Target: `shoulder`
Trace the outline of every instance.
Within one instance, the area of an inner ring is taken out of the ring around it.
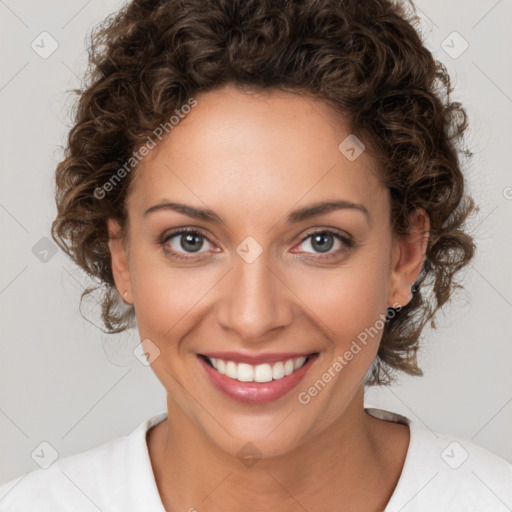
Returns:
[[[384,512],[395,512],[403,509],[409,512],[416,512],[428,510],[444,511],[463,510],[469,512],[480,512],[485,510],[500,511],[510,510],[512,506],[512,464],[501,457],[474,443],[451,435],[432,431],[426,426],[418,422],[407,420],[410,430],[410,438],[409,447],[400,478],[393,494]]]
[[[123,459],[126,452],[126,437],[120,437],[88,451],[66,457],[58,460],[46,469],[38,469],[25,474],[0,486],[0,510],[8,512],[22,511],[29,512],[36,509],[40,512],[54,510],[63,510],[67,507],[73,507],[77,510],[90,511],[99,509],[95,506],[96,501],[104,501],[105,491],[102,487],[107,484],[113,491],[120,488],[122,483],[124,463]],[[122,470],[112,471],[113,466]]]
[[[38,469],[27,473],[0,486],[0,511],[5,512],[65,512],[79,511],[83,512],[103,510],[111,512],[124,510],[122,506],[130,503],[129,491],[133,490],[132,484],[142,475],[138,489],[139,493],[156,499],[158,495],[152,479],[151,465],[145,444],[145,432],[159,415],[143,422],[131,434],[114,439],[92,449],[59,459],[46,469]]]

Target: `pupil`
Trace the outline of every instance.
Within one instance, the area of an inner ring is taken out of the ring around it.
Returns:
[[[313,237],[312,243],[315,249],[319,250],[321,252],[327,252],[332,249],[333,244],[332,235],[328,234],[318,234]],[[325,242],[326,238],[330,241]]]
[[[185,250],[189,250],[192,252],[196,252],[200,249],[202,244],[196,245],[192,245],[197,242],[199,238],[200,240],[201,235],[193,234],[185,234],[187,235],[181,237],[181,247]],[[191,246],[186,245],[191,243]]]

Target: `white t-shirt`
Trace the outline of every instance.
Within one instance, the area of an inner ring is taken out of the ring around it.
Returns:
[[[0,512],[150,512],[165,512],[156,485],[146,442],[146,432],[153,426],[165,420],[168,415],[164,412],[145,420],[128,435],[117,438],[87,451],[59,459],[46,469],[37,469],[0,486]],[[381,409],[365,409],[368,414],[384,420],[407,424],[410,429],[410,441],[401,476],[384,512],[499,512],[512,510],[512,464],[485,449],[467,441],[431,431],[420,423]]]

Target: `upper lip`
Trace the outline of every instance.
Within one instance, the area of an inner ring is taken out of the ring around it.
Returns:
[[[236,363],[245,363],[255,365],[267,363],[270,364],[295,358],[306,357],[315,353],[316,352],[299,352],[265,353],[256,353],[240,352],[229,351],[225,352],[207,352],[199,354],[210,358],[221,359],[227,361],[232,361]]]

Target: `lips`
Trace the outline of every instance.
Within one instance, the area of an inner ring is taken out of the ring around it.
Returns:
[[[198,359],[205,372],[211,384],[230,398],[245,403],[262,404],[276,400],[288,393],[300,382],[317,357],[319,353],[287,353],[261,354],[253,355],[245,353],[223,352],[198,354]]]

